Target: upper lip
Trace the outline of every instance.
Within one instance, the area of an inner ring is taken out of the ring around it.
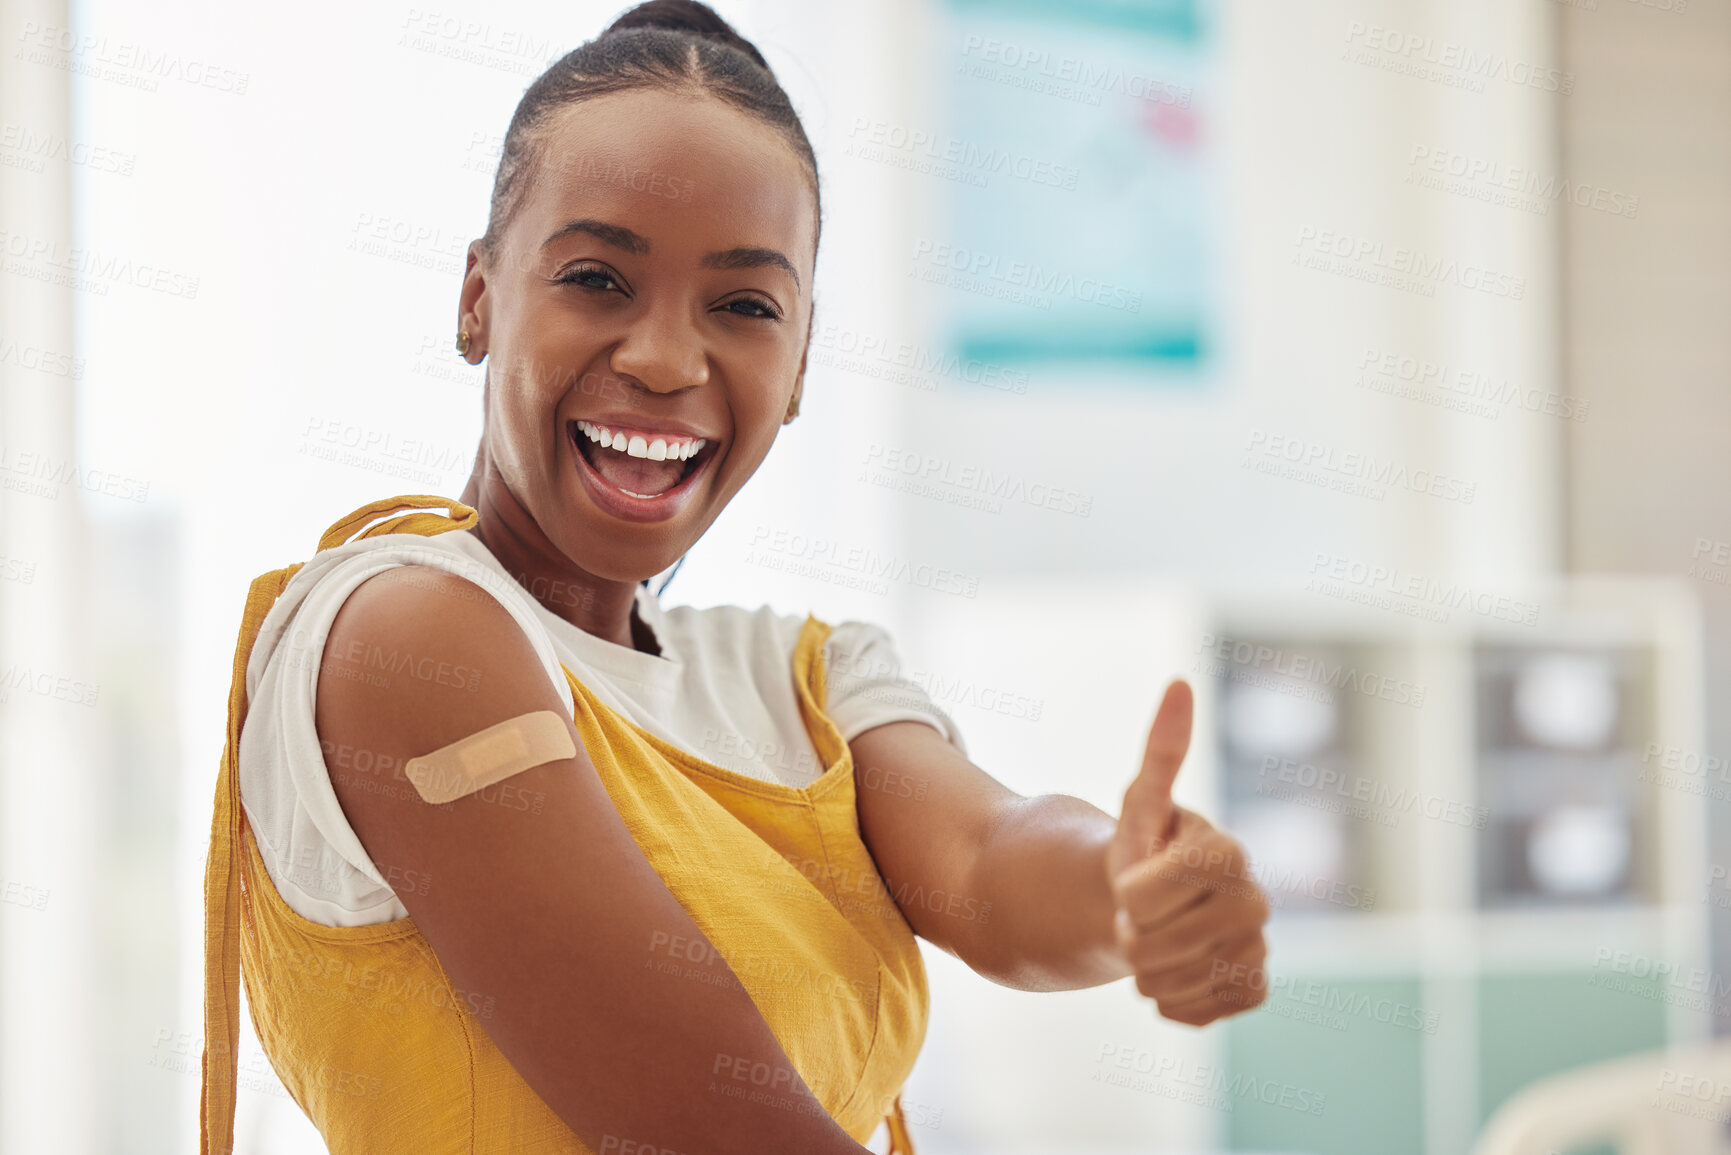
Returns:
[[[601,426],[630,435],[640,435],[648,439],[674,437],[697,439],[713,442],[720,439],[717,435],[702,431],[690,425],[676,421],[658,421],[653,428],[644,424],[641,415],[618,416],[584,415],[571,418],[571,424],[581,421]]]

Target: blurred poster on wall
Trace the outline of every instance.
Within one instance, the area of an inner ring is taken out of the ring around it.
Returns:
[[[1208,182],[1200,102],[1210,64],[1210,37],[1201,0],[944,0],[950,25],[949,124],[943,160],[955,167],[942,242],[923,243],[913,275],[949,290],[949,340],[955,353],[992,362],[1112,362],[1161,366],[1195,380],[1214,340]]]
[[[949,129],[944,145],[957,176],[948,182],[947,228],[916,257],[915,276],[947,289],[949,340],[959,356],[999,362],[1124,363],[1175,370],[1179,380],[1198,380],[1215,338],[1209,208],[1212,199],[1201,100],[1212,58],[1204,4],[1193,0],[945,0],[954,50],[947,82]]]

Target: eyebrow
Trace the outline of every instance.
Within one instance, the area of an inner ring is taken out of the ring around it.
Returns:
[[[634,255],[647,255],[651,247],[648,239],[628,228],[593,219],[586,218],[569,221],[549,236],[541,246],[543,250],[564,237],[576,233],[586,234]],[[802,288],[801,280],[792,262],[778,250],[762,247],[743,246],[707,254],[700,263],[704,268],[727,269],[770,267],[782,269],[792,278],[797,288]]]

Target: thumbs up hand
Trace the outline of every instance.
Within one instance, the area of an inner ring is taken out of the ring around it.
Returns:
[[[1172,803],[1172,785],[1188,748],[1193,718],[1193,694],[1188,684],[1180,679],[1168,687],[1150,730],[1141,771],[1127,789],[1116,832],[1106,851],[1106,869],[1116,908],[1116,941],[1135,975],[1139,992],[1155,1001],[1159,1012],[1168,1019],[1197,1026],[1258,1005],[1265,998],[1266,982],[1250,986],[1250,976],[1261,968],[1268,952],[1262,930],[1271,910],[1267,899],[1251,875],[1242,846],[1200,816]]]

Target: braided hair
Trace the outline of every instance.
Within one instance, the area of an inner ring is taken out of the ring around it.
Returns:
[[[718,98],[778,131],[805,168],[821,215],[816,158],[799,117],[763,55],[710,7],[696,0],[650,0],[623,13],[598,36],[560,58],[529,86],[518,104],[506,133],[492,193],[487,233],[481,240],[482,249],[493,252],[539,167],[544,163],[544,130],[550,117],[565,106],[596,97],[640,88]]]

